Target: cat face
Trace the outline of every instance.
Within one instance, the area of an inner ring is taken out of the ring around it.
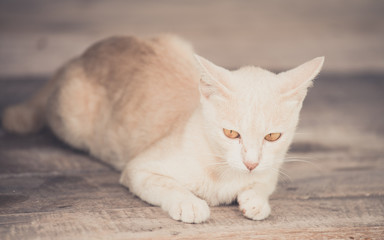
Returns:
[[[254,67],[244,67],[232,72],[217,66],[201,57],[197,57],[202,75],[200,82],[200,87],[202,111],[205,121],[205,132],[213,150],[228,166],[246,172],[258,172],[270,169],[277,169],[284,157],[292,140],[299,117],[299,113],[308,88],[312,83],[313,78],[317,75],[323,64],[324,58],[317,58],[289,71],[278,74],[272,73],[263,69]]]

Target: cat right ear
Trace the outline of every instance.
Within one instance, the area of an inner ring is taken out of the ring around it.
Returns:
[[[324,57],[318,57],[311,60],[295,68],[285,72],[278,74],[281,77],[285,79],[282,85],[281,94],[286,98],[295,99],[300,102],[303,101],[305,96],[307,92],[307,88],[311,86],[313,80],[319,73],[323,65],[324,61]]]
[[[224,97],[228,96],[229,92],[230,92],[223,82],[230,77],[230,72],[227,70],[214,64],[206,59],[195,54],[195,58],[198,64],[197,64],[201,74],[199,89],[201,94],[204,98],[208,99],[213,96],[219,96]]]

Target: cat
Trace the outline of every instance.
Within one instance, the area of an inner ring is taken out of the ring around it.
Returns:
[[[322,68],[324,57],[318,57],[291,70],[276,74],[258,67],[248,66],[232,71],[222,68],[195,54],[190,44],[175,35],[161,35],[145,39],[128,36],[111,37],[94,44],[81,55],[66,63],[39,92],[26,102],[7,108],[3,115],[2,124],[7,131],[22,134],[34,133],[47,124],[57,137],[73,147],[87,151],[92,155],[122,172],[120,182],[141,199],[151,204],[159,206],[169,214],[173,219],[188,223],[201,223],[210,218],[210,206],[232,203],[237,200],[240,210],[245,217],[255,220],[262,220],[270,215],[269,197],[276,187],[279,169],[294,135],[303,101],[312,82]]]

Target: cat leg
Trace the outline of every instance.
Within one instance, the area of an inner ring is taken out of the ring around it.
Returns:
[[[126,167],[123,172],[120,179],[120,183],[130,189],[130,191],[148,203],[159,206],[170,215],[173,219],[188,223],[200,223],[205,221],[209,218],[210,212],[208,205],[205,201],[196,196],[175,179],[159,171],[163,166],[158,166],[156,167],[147,163],[140,166],[135,166],[134,162],[143,162],[144,159],[133,159]]]
[[[250,219],[255,220],[262,220],[266,218],[270,215],[271,209],[269,203],[268,196],[264,196],[259,194],[258,192],[253,189],[249,189],[243,192],[242,192],[238,195],[238,199],[239,207],[244,216]]]
[[[237,198],[239,205],[240,210],[243,214],[246,217],[253,220],[262,220],[268,217],[271,212],[271,208],[269,202],[269,198],[270,194],[274,191],[277,181],[277,176],[273,176],[272,182],[264,183],[258,183],[251,187],[244,190],[239,193]]]

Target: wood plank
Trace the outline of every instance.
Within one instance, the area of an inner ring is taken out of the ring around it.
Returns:
[[[134,196],[125,188],[118,183],[119,174],[115,172],[108,172],[104,173],[96,172],[96,173],[64,175],[46,175],[15,177],[1,179],[0,184],[0,214],[21,213],[46,212],[68,209],[72,211],[81,211],[79,210],[89,211],[95,208],[104,209],[145,207],[149,205]]]
[[[20,239],[24,236],[28,236],[32,239],[50,239],[53,235],[57,239],[72,239],[80,236],[84,238],[101,239],[110,238],[114,239],[135,238],[147,238],[177,236],[177,238],[192,238],[200,235],[215,237],[239,235],[244,236],[278,236],[282,234],[301,233],[301,236],[316,236],[337,234],[341,236],[345,233],[335,230],[339,228],[350,229],[349,235],[352,229],[365,230],[359,233],[369,233],[378,237],[384,223],[384,202],[382,197],[364,198],[327,199],[293,200],[272,200],[274,211],[268,220],[257,222],[243,218],[237,206],[217,207],[212,208],[212,218],[205,224],[186,224],[172,220],[160,209],[156,207],[141,207],[117,209],[95,209],[91,211],[74,211],[65,209],[53,212],[24,213],[16,214],[1,214],[0,219],[0,234],[6,239]],[[308,231],[308,229],[316,229],[316,231]]]
[[[217,233],[213,236],[212,234],[198,234],[190,236],[171,237],[174,239],[229,239],[242,239],[246,240],[255,239],[263,240],[268,239],[272,240],[291,239],[338,239],[342,240],[349,239],[351,240],[356,239],[363,239],[368,240],[377,239],[381,239],[384,234],[383,228],[379,227],[342,227],[334,228],[317,228],[295,229],[269,229],[257,232],[251,231],[225,232],[221,232]],[[171,239],[167,237],[157,238],[158,239]],[[150,237],[148,238],[141,238],[144,239],[151,239]]]
[[[34,76],[20,77],[5,77],[0,74],[0,115],[3,109],[7,106],[20,102],[26,99],[33,94],[36,90],[40,88],[48,78],[44,76],[38,76],[32,77]]]
[[[378,153],[375,154],[362,152],[358,155],[353,156],[349,154],[325,151],[321,153],[295,154],[301,160],[310,161],[308,162],[289,162],[284,165],[282,169],[285,175],[281,174],[280,183],[275,193],[272,198],[290,198],[294,199],[319,198],[336,198],[350,196],[384,196],[384,188],[383,184],[384,180],[384,158]]]
[[[58,140],[49,130],[46,129],[38,134],[23,136],[19,136],[6,133],[0,134],[0,178],[11,176],[18,174],[32,173],[36,174],[41,173],[76,172],[84,171],[85,172],[110,171],[112,168],[101,162],[91,157],[85,153],[72,148]]]
[[[360,232],[378,236],[380,227],[384,225],[383,187],[382,162],[374,158],[369,158],[365,161],[346,158],[336,163],[330,159],[322,159],[327,171],[316,171],[305,169],[313,166],[299,165],[289,169],[293,179],[290,183],[280,182],[279,187],[273,196],[271,202],[273,209],[272,215],[268,220],[261,222],[249,221],[242,217],[236,206],[227,206],[212,208],[212,215],[210,221],[202,226],[185,224],[173,221],[160,209],[156,207],[151,207],[129,194],[126,189],[116,184],[119,174],[112,171],[108,173],[90,173],[81,175],[25,177],[8,178],[9,182],[1,181],[0,190],[14,182],[21,193],[33,192],[32,197],[26,201],[16,202],[10,209],[3,205],[0,223],[0,233],[4,233],[10,239],[17,239],[20,235],[9,235],[8,228],[14,229],[12,233],[25,234],[38,237],[43,239],[67,231],[72,232],[73,237],[82,235],[92,238],[98,238],[93,233],[96,226],[100,227],[107,224],[107,228],[100,231],[117,239],[126,237],[149,238],[160,236],[172,236],[180,238],[193,238],[197,231],[203,239],[206,236],[233,237],[233,231],[245,238],[252,233],[252,239],[263,239],[257,236],[279,236],[279,234],[297,234],[302,237],[309,236],[317,237],[324,236],[334,237],[341,236],[337,228],[347,228],[352,234],[354,229]],[[40,180],[38,187],[31,185],[23,186],[23,183],[35,183],[34,177]],[[360,188],[367,188],[370,194],[356,193]],[[358,168],[359,165],[376,164],[375,168],[367,167]],[[52,229],[38,230],[48,224],[53,224]],[[307,232],[306,228],[318,230]],[[60,222],[70,220],[72,224]],[[62,224],[68,227],[60,229]],[[337,166],[345,166],[340,170]],[[92,222],[91,227],[88,222]]]
[[[24,174],[0,174],[0,213],[12,213],[42,211],[49,211],[67,206],[74,210],[87,209],[97,206],[107,209],[111,206],[123,208],[130,206],[144,206],[141,201],[131,196],[127,189],[119,185],[118,181],[120,173],[114,171],[107,167],[99,165],[98,161],[93,161],[82,154],[74,154],[81,156],[80,160],[88,161],[86,165],[81,165],[77,168],[73,168],[74,164],[70,162],[71,158],[66,159],[66,168],[60,168],[56,170],[52,168],[47,172],[32,172]],[[333,161],[327,154],[318,155],[318,159],[311,164],[307,163],[287,163],[283,170],[286,175],[291,176],[290,179],[283,175],[274,194],[270,199],[296,199],[300,200],[311,199],[328,199],[350,197],[384,196],[383,181],[384,183],[384,165],[381,158],[350,158],[346,157]],[[322,163],[325,168],[317,168],[318,162]],[[88,165],[97,167],[85,169]],[[54,158],[48,160],[58,161]],[[37,201],[42,198],[45,201]],[[40,156],[40,160],[45,158]],[[74,161],[80,159],[74,158]]]

